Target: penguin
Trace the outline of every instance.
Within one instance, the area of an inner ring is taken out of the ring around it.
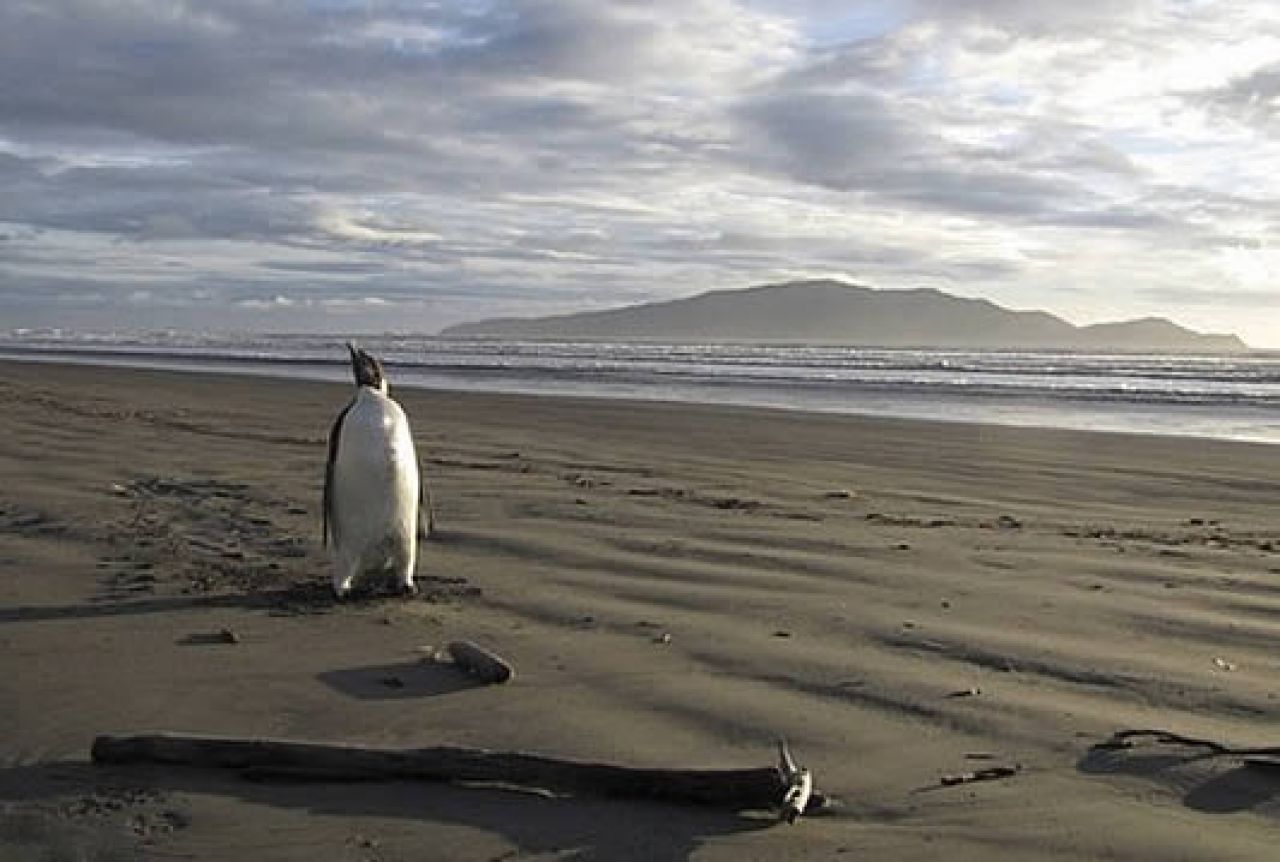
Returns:
[[[399,404],[388,395],[389,389],[381,361],[359,347],[347,343],[357,388],[355,395],[335,419],[328,438],[328,453],[323,496],[323,543],[329,548],[333,566],[333,588],[338,600],[347,597],[357,581],[390,577],[404,595],[416,594],[414,576],[419,540],[428,537],[434,525],[432,506],[419,466],[407,417]]]

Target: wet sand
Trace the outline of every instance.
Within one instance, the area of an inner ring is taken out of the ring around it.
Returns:
[[[327,429],[350,387],[252,378],[0,362],[0,860],[153,858],[289,860],[554,859],[1274,859],[1280,777],[1185,745],[1093,750],[1119,728],[1158,727],[1238,745],[1280,745],[1280,539],[1273,508],[1280,496],[1280,450],[1269,446],[707,407],[400,390],[436,497],[440,530],[421,555],[418,598],[332,602],[318,528]],[[787,827],[769,814],[435,784],[271,784],[191,768],[93,766],[87,757],[93,736],[165,730],[401,746],[464,745],[642,766],[750,767],[773,763],[773,739],[784,735],[839,808]],[[489,645],[518,668],[509,685],[480,686],[432,655],[458,637]],[[942,777],[1004,765],[1012,775],[945,787]]]

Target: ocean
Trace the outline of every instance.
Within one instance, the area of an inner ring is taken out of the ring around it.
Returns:
[[[1031,351],[894,349],[793,345],[752,345],[470,340],[385,335],[361,337],[359,343],[385,360],[393,386],[658,400],[1071,429],[1084,429],[1280,443],[1280,353],[1181,355]],[[0,357],[330,380],[351,379],[341,338],[309,335],[197,335],[171,332],[129,335],[20,330],[0,335]]]

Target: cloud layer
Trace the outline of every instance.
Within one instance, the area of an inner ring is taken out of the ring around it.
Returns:
[[[0,319],[13,326],[432,330],[471,317],[602,307],[809,274],[838,275],[881,287],[933,286],[1018,307],[1045,307],[1079,322],[1161,313],[1202,329],[1237,331],[1254,344],[1280,346],[1275,209],[1280,178],[1280,14],[1271,3],[1167,0],[1027,4],[1003,0],[872,0],[857,4],[744,0],[410,2],[406,0],[222,0],[10,0],[0,17]]]

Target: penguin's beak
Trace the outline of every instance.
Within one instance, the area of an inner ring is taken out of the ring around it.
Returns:
[[[361,374],[361,351],[351,342],[344,342],[349,352],[349,358],[353,373],[358,383],[360,382]]]
[[[347,346],[350,353],[354,377],[358,386],[370,386],[385,393],[386,387],[381,365],[373,356],[347,341]]]

